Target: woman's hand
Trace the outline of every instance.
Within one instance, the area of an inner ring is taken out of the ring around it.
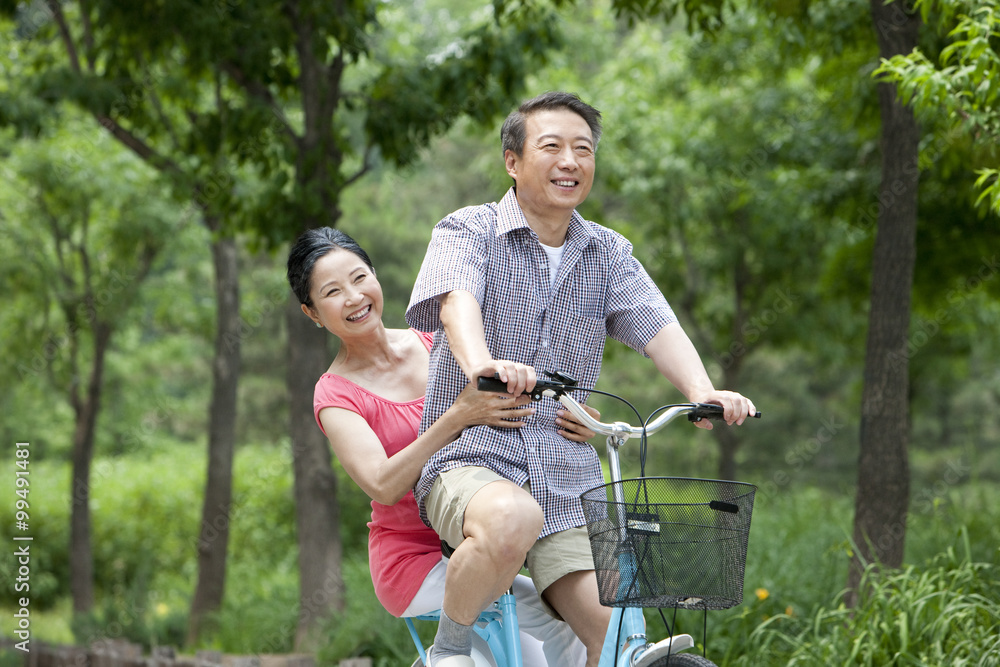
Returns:
[[[524,419],[535,414],[535,408],[528,406],[530,398],[529,394],[521,394],[514,399],[510,395],[487,391],[479,391],[471,381],[458,396],[451,409],[457,412],[465,427],[477,425],[485,425],[508,428],[519,428],[525,424]]]
[[[584,442],[594,437],[596,433],[577,421],[575,417],[567,410],[563,409],[559,409],[556,414],[557,416],[555,423],[561,429],[557,432],[571,441]],[[600,411],[585,404],[582,406],[587,413],[596,420],[600,420]]]

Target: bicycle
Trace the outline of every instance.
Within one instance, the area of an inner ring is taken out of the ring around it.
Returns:
[[[609,482],[584,492],[581,497],[597,573],[600,603],[613,609],[600,660],[600,667],[716,667],[706,656],[683,652],[696,646],[692,636],[683,633],[655,643],[648,642],[642,608],[658,608],[669,631],[663,608],[683,609],[703,609],[707,632],[707,611],[730,608],[741,603],[749,529],[756,486],[742,482],[670,477],[645,477],[644,468],[646,439],[683,414],[691,421],[722,418],[723,409],[717,405],[685,403],[660,407],[638,427],[624,422],[606,423],[593,419],[569,393],[581,389],[570,376],[557,372],[549,374],[552,380],[538,380],[529,395],[534,402],[546,397],[556,399],[581,423],[606,438]],[[478,667],[522,667],[515,598],[510,590],[481,615],[474,636],[473,657]],[[622,479],[618,449],[635,436],[641,439],[640,478]],[[412,620],[405,619],[419,655],[414,667],[426,663],[426,654]],[[506,393],[506,384],[494,378],[478,378],[478,389]],[[623,401],[639,416],[630,403],[612,393],[586,389]],[[438,614],[429,614],[417,620],[438,620]],[[685,568],[670,567],[676,561],[685,562]]]

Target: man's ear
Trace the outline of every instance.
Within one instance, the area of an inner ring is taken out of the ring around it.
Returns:
[[[518,156],[511,150],[509,149],[504,152],[505,166],[508,175],[516,181]]]

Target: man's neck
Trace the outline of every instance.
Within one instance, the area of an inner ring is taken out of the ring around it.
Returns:
[[[565,239],[573,212],[554,211],[540,212],[527,209],[519,202],[522,212],[529,225],[539,238],[540,242],[551,247],[561,247]]]

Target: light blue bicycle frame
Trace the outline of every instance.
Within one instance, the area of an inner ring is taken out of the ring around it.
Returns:
[[[489,609],[481,613],[474,629],[477,634],[486,641],[497,664],[502,667],[523,667],[518,621],[516,611],[516,600],[511,589],[494,603],[494,609]],[[426,652],[418,635],[412,618],[404,618],[421,660],[425,666],[427,662]],[[418,620],[440,621],[440,611],[414,617]]]

